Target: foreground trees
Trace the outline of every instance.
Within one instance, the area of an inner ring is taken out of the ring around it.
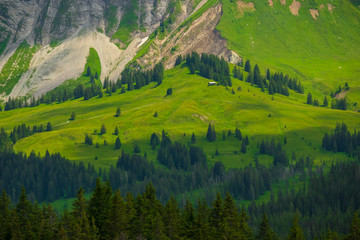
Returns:
[[[141,239],[207,239],[211,240],[222,239],[254,239],[273,240],[278,239],[271,228],[269,219],[264,213],[261,222],[256,228],[256,232],[248,225],[249,217],[243,208],[240,212],[232,198],[228,193],[224,199],[219,193],[209,208],[205,201],[199,201],[195,208],[187,199],[185,205],[181,210],[176,200],[172,198],[164,205],[157,199],[155,190],[152,184],[148,184],[143,192],[135,197],[129,192],[124,198],[118,190],[113,192],[109,183],[101,183],[99,178],[89,200],[85,199],[83,188],[79,189],[70,211],[65,210],[61,217],[57,215],[50,205],[40,206],[29,201],[23,187],[17,205],[11,205],[9,197],[4,190],[0,198],[0,239]],[[299,219],[295,213],[291,226],[288,230],[287,239],[293,239],[300,240],[305,239],[303,230],[299,224]],[[358,213],[355,213],[345,239],[359,239],[360,225]],[[328,231],[328,236],[337,236],[336,232]]]

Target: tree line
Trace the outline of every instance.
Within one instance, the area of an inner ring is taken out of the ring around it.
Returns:
[[[247,209],[251,219],[250,225],[255,226],[261,222],[261,214],[266,213],[271,221],[275,232],[282,238],[286,237],[289,225],[294,212],[298,212],[306,239],[313,239],[316,237],[319,239],[343,239],[348,231],[348,226],[350,225],[353,212],[360,209],[360,185],[358,183],[360,179],[360,166],[358,162],[339,162],[331,165],[328,173],[325,173],[324,168],[318,168],[313,171],[308,167],[309,183],[296,190],[281,189],[276,193],[272,191],[270,201],[266,203],[251,203]],[[355,238],[344,238],[347,239],[357,239]]]
[[[83,98],[84,100],[88,100],[94,97],[98,96],[99,98],[103,97],[103,93],[102,88],[110,95],[110,94],[115,92],[119,89],[121,89],[121,93],[126,93],[123,84],[127,85],[127,90],[130,91],[135,89],[139,89],[144,86],[149,84],[151,82],[157,82],[160,86],[164,77],[164,68],[162,63],[158,63],[154,68],[146,71],[138,70],[128,67],[122,72],[121,77],[116,83],[111,81],[107,77],[104,81],[104,85],[101,87],[99,83],[95,82],[95,76],[91,74],[91,69],[90,71],[90,75],[84,75],[90,77],[90,82],[86,83],[87,84],[81,83],[72,88],[56,88],[36,99],[34,96],[29,99],[18,97],[20,98],[9,98],[5,103],[4,111],[8,111],[14,109],[26,107],[35,107],[41,104],[50,104],[56,102],[64,102],[73,99]]]
[[[360,150],[360,132],[355,131],[351,134],[347,127],[345,123],[339,124],[341,123],[337,123],[335,127],[333,132],[329,134],[325,133],[323,138],[322,141],[322,148],[328,151],[339,152],[344,152],[350,155],[355,155],[356,153],[360,153],[359,148]]]
[[[119,190],[113,191],[109,183],[103,183],[98,179],[89,200],[84,197],[84,190],[80,188],[70,210],[66,210],[62,215],[58,216],[51,206],[34,204],[29,200],[23,188],[16,205],[12,205],[9,197],[4,190],[0,198],[0,222],[1,226],[0,237],[2,239],[117,239],[193,239],[201,240],[211,239],[264,239],[271,240],[280,239],[272,228],[273,220],[268,218],[267,214],[260,214],[256,217],[261,219],[257,225],[253,227],[249,224],[250,217],[244,209],[240,210],[232,197],[228,194],[223,198],[219,193],[209,207],[204,200],[199,199],[195,206],[187,200],[183,208],[179,207],[178,203],[172,196],[164,205],[156,198],[156,191],[152,184],[148,184],[143,192],[135,196],[131,192],[123,196]],[[291,220],[285,224],[287,240],[304,240],[308,229],[303,227],[305,220],[299,218],[297,213],[290,213]],[[360,223],[358,213],[354,212],[351,222],[339,220],[335,221],[345,229],[344,239],[357,239],[360,233]],[[335,231],[328,231],[327,235],[320,235],[324,232],[312,232],[322,236],[326,239],[340,239]]]
[[[20,125],[14,127],[12,131],[10,133],[10,138],[14,144],[20,139],[25,138],[34,134],[46,131],[52,131],[53,129],[52,125],[49,121],[46,125],[46,127],[45,128],[43,124],[38,125],[34,125],[33,128],[30,128],[30,126],[26,126],[24,123]]]
[[[185,59],[192,75],[193,74],[197,73],[201,76],[205,78],[212,79],[222,85],[227,86],[232,86],[232,82],[231,82],[229,66],[227,62],[222,58],[220,58],[212,54],[208,55],[209,54],[202,53],[200,58],[198,53],[192,51],[192,55],[188,54]]]

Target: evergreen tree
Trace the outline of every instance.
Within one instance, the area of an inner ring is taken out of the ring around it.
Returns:
[[[247,151],[246,145],[247,147],[246,142],[244,139],[242,142],[241,148],[241,152],[244,153],[246,153]]]
[[[307,98],[307,104],[312,105],[313,101],[312,99],[312,95],[309,91]]]
[[[251,67],[250,60],[248,60],[245,62],[245,66],[244,70],[249,73],[251,72]]]
[[[106,133],[106,128],[104,124],[102,124],[100,131],[101,136],[102,135]]]
[[[121,114],[121,110],[119,106],[116,111],[115,117],[119,117]]]
[[[191,143],[194,144],[196,143],[196,137],[193,131],[191,138]]]
[[[327,96],[324,97],[323,106],[327,107],[328,105],[328,103]]]
[[[346,239],[349,240],[359,240],[360,238],[360,221],[358,216],[358,212],[355,212],[353,215],[352,222],[351,222],[349,234]]]
[[[213,124],[212,126],[210,122],[209,124],[207,133],[207,137],[210,142],[211,142],[216,140],[216,134],[215,129]]]
[[[287,237],[288,240],[305,240],[304,234],[302,229],[301,228],[299,224],[299,222],[297,214],[296,213],[293,219],[292,225],[290,229],[290,231]]]
[[[172,196],[165,206],[164,213],[164,220],[165,232],[166,236],[170,239],[181,239],[180,237],[181,231],[181,227],[180,210],[176,201]]]
[[[116,135],[116,137],[119,133],[119,130],[117,126],[116,127],[114,131],[114,135]]]
[[[194,236],[197,236],[197,239],[200,240],[206,240],[210,239],[210,234],[209,215],[209,210],[204,198],[204,200],[202,201],[198,200],[198,206],[196,210]]]
[[[85,76],[89,76],[87,77],[91,76],[91,70],[89,65],[87,68],[87,72]]]
[[[216,198],[212,204],[212,208],[210,214],[209,219],[211,235],[213,239],[224,239],[224,216],[223,204],[222,199],[220,193],[217,193],[217,194]]]
[[[47,127],[46,131],[52,131],[52,125],[49,121],[47,124]]]
[[[262,222],[261,222],[259,227],[258,232],[255,238],[261,240],[276,240],[277,238],[275,234],[271,228],[270,225],[269,220],[266,214],[263,214]]]
[[[70,115],[70,120],[75,120],[76,116],[75,112],[72,112],[71,117]]]
[[[115,149],[120,149],[121,147],[121,142],[119,137],[117,137],[115,143]]]

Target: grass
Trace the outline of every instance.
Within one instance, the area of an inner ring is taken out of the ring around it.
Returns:
[[[117,21],[116,17],[117,7],[112,5],[106,10],[105,18],[108,24],[107,25],[106,29],[106,33],[108,33],[112,31],[116,26]]]
[[[241,86],[242,90],[231,95],[230,89],[220,86],[207,87],[208,80],[196,75],[191,75],[187,68],[178,67],[165,72],[166,77],[160,87],[151,84],[141,89],[121,94],[117,93],[100,99],[96,98],[87,101],[79,100],[74,100],[59,104],[43,105],[33,108],[18,109],[0,113],[0,126],[9,131],[15,126],[25,122],[29,126],[44,124],[50,121],[54,127],[54,131],[36,134],[18,141],[15,145],[15,149],[29,153],[34,149],[42,154],[48,149],[51,153],[59,152],[71,160],[94,164],[98,168],[108,168],[115,163],[122,150],[113,150],[116,137],[112,133],[117,125],[120,131],[120,136],[125,152],[132,153],[136,143],[140,145],[142,155],[146,151],[148,158],[152,161],[156,161],[156,151],[151,149],[149,142],[151,133],[155,132],[160,134],[164,128],[170,135],[171,139],[189,144],[192,131],[197,135],[197,144],[203,147],[206,153],[210,164],[221,160],[227,168],[244,167],[253,162],[256,155],[261,163],[267,165],[271,164],[272,158],[266,155],[258,155],[257,144],[264,138],[276,138],[281,142],[286,135],[288,143],[285,148],[289,154],[294,151],[297,157],[313,156],[318,164],[322,161],[331,161],[337,158],[347,160],[346,155],[339,153],[335,154],[321,150],[321,141],[324,133],[332,130],[337,122],[345,122],[350,129],[360,129],[360,114],[355,112],[335,110],[305,105],[306,96],[291,92],[290,98],[275,94],[273,101],[271,96],[244,82],[233,79],[234,90]],[[241,142],[235,139],[233,135],[222,141],[222,132],[231,129],[233,133],[236,127],[240,128],[244,136],[248,135],[250,139],[250,145],[246,154],[240,153]],[[107,129],[107,133],[103,135],[93,135],[94,145],[98,142],[101,148],[85,145],[84,140],[85,133],[92,134],[96,128],[99,133],[103,122]],[[217,141],[210,143],[205,138],[209,122],[216,124]],[[122,114],[119,118],[114,117],[117,107],[121,108]],[[173,95],[165,97],[166,91],[170,86],[173,90]],[[76,113],[76,120],[67,122],[72,112]],[[153,117],[155,110],[160,114],[157,118]],[[104,139],[108,142],[109,146],[103,146]],[[219,150],[219,155],[215,156],[215,149]]]
[[[6,47],[10,39],[10,33],[7,32],[6,29],[0,26],[0,34],[3,36],[7,35],[6,36],[3,40],[3,41],[0,42],[0,55],[2,54]],[[1,5],[0,7],[0,12],[1,10]]]
[[[18,48],[1,70],[0,77],[0,93],[6,93],[6,95],[10,94],[15,85],[17,84],[21,77],[23,73],[25,73],[29,68],[30,63],[33,56],[37,49],[37,46],[31,47],[25,40]]]
[[[360,38],[360,10],[348,0],[343,1],[335,0],[330,3],[335,6],[331,14],[327,9],[326,5],[328,1],[322,0],[317,1],[320,15],[317,20],[312,19],[308,9],[315,6],[309,6],[307,1],[301,2],[301,7],[298,16],[292,15],[288,8],[292,1],[287,1],[286,6],[281,5],[279,1],[274,1],[274,7],[269,7],[267,0],[254,1],[256,12],[245,12],[243,17],[236,17],[238,11],[235,1],[223,0],[223,14],[220,22],[217,27],[223,37],[227,38],[229,47],[254,63],[258,63],[263,73],[267,67],[277,71],[281,71],[298,77],[317,99],[323,99],[324,94],[328,94],[338,86],[348,82],[353,89],[348,93],[348,97],[351,102],[360,102],[360,81],[358,77],[360,73],[360,46],[357,42]],[[320,4],[325,4],[325,8],[320,9]]]
[[[118,39],[123,42],[126,46],[130,43],[130,33],[138,29],[138,16],[135,11],[138,11],[137,1],[135,0],[131,0],[126,8],[122,17],[119,25],[117,31],[113,34],[112,38],[114,39]]]

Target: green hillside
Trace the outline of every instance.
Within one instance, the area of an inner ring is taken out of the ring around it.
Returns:
[[[289,7],[293,1],[287,0],[285,6],[276,0],[272,1],[274,6],[269,6],[269,0],[261,0],[253,1],[255,9],[251,11],[245,8],[240,9],[238,5],[241,1],[234,1],[224,0],[223,5],[223,15],[217,28],[229,42],[228,46],[245,58],[257,63],[261,66],[263,72],[267,67],[289,73],[302,79],[306,87],[317,95],[328,94],[341,84],[342,85],[348,81],[352,88],[348,94],[349,100],[353,102],[360,102],[360,83],[359,79],[360,73],[360,46],[359,42],[360,36],[360,9],[356,1],[344,0],[338,0],[328,1],[324,0],[308,1],[299,1],[301,5],[297,17],[291,13]],[[309,9],[316,9],[320,12],[316,21],[311,15]],[[329,10],[327,4],[331,4],[333,10]],[[243,2],[251,2],[247,0]]]
[[[258,144],[261,140],[275,138],[282,143],[285,136],[288,143],[284,146],[289,155],[293,152],[299,157],[314,156],[316,164],[326,160],[346,158],[345,154],[326,152],[321,149],[321,141],[324,133],[332,130],[336,123],[345,122],[350,129],[360,129],[360,114],[352,111],[343,111],[306,105],[306,96],[292,92],[290,97],[275,95],[273,101],[271,95],[262,92],[248,83],[232,78],[234,93],[222,86],[207,86],[208,80],[197,75],[190,75],[188,68],[177,67],[165,72],[165,77],[162,84],[158,86],[151,84],[141,89],[120,94],[120,90],[111,96],[105,94],[103,98],[94,98],[88,101],[80,100],[72,100],[61,104],[41,105],[37,107],[12,110],[0,113],[1,119],[0,126],[10,131],[15,126],[24,123],[30,126],[51,123],[54,131],[38,133],[16,142],[14,149],[30,153],[33,149],[43,155],[47,149],[51,152],[59,152],[70,160],[90,162],[97,167],[106,168],[114,164],[122,150],[113,150],[116,137],[113,133],[116,126],[118,126],[124,152],[132,153],[136,143],[140,145],[142,154],[147,153],[148,159],[156,161],[156,150],[152,150],[149,143],[151,133],[156,132],[159,136],[164,128],[169,134],[171,139],[186,143],[190,141],[191,133],[195,133],[197,137],[197,144],[203,147],[211,163],[220,160],[228,167],[242,167],[250,164],[258,153]],[[250,145],[246,154],[240,153],[241,142],[235,139],[234,135],[227,137],[229,128],[233,133],[236,127],[240,129],[243,136],[248,135],[250,140]],[[102,124],[106,125],[107,133],[103,135],[93,135],[94,146],[84,145],[85,133],[93,134],[95,129],[99,134]],[[214,123],[217,134],[217,141],[209,143],[206,137],[207,128],[209,123]],[[272,157],[265,155],[258,155],[259,162],[269,165],[272,161]],[[121,114],[119,118],[114,117],[117,107],[121,107]],[[76,112],[76,121],[68,121],[72,112]],[[173,91],[172,95],[166,97],[166,90],[171,87]],[[222,131],[226,131],[226,140],[222,139]],[[108,142],[108,146],[103,146],[104,139]],[[220,154],[214,157],[216,148]],[[99,143],[100,147],[95,149],[95,143]],[[153,116],[157,110],[158,117]]]

